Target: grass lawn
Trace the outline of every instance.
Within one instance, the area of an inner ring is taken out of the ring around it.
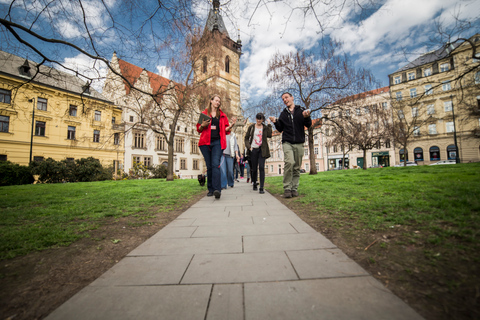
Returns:
[[[24,255],[30,252],[58,246],[66,246],[79,239],[88,236],[88,231],[96,228],[107,219],[134,216],[137,224],[148,223],[149,216],[159,211],[167,212],[175,209],[187,202],[192,195],[204,192],[205,188],[199,188],[197,180],[177,180],[170,182],[160,179],[152,180],[136,180],[110,181],[83,183],[45,184],[0,187],[0,260]]]

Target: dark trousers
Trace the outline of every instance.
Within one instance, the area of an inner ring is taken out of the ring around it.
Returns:
[[[223,152],[221,148],[220,140],[215,140],[209,145],[204,145],[199,147],[205,160],[207,168],[207,184],[209,192],[213,192],[216,190],[221,191],[221,179],[220,162]]]
[[[259,187],[262,188],[264,187],[265,173],[265,161],[266,159],[262,157],[261,150],[260,148],[254,148],[251,152],[250,160],[251,170],[251,178],[253,183],[257,185],[257,173],[259,170],[260,174],[260,180]]]

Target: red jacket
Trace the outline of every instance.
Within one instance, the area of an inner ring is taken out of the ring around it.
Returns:
[[[226,132],[226,128],[229,126],[229,122],[227,116],[219,109],[220,114],[219,123],[219,131],[221,146],[222,150],[226,149],[226,135],[231,133],[230,131]],[[198,122],[196,126],[198,132],[200,133],[200,137],[198,145],[200,146],[205,145],[210,145],[211,141],[211,121],[209,126],[201,131],[199,129],[200,125]],[[201,113],[208,115],[208,108]]]

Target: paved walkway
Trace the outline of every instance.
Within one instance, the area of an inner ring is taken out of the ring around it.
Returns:
[[[417,313],[349,258],[326,238],[305,223],[295,214],[267,192],[262,195],[251,190],[251,185],[244,180],[233,187],[223,191],[221,199],[216,201],[213,197],[205,197],[182,214],[175,220],[130,253],[121,261],[49,315],[47,320],[64,319],[170,319],[174,320],[185,319],[259,320],[276,319],[409,319],[422,319]]]

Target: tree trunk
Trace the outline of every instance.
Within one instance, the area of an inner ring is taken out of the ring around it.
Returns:
[[[308,146],[309,152],[310,170],[310,174],[313,175],[317,174],[316,163],[316,156],[314,152],[314,146],[313,129],[313,125],[309,128],[308,129]]]
[[[366,170],[367,168],[367,161],[366,157],[367,149],[363,149],[363,160],[364,158],[363,169]]]

